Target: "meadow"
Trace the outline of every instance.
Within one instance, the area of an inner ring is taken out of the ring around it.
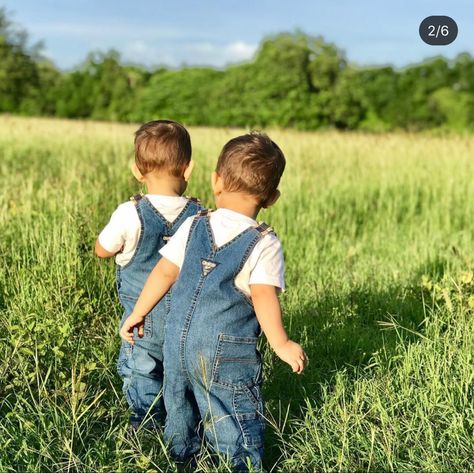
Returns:
[[[262,343],[268,421],[265,462],[267,470],[284,472],[355,471],[470,471],[474,462],[473,352],[474,348],[474,137],[466,135],[318,133],[267,130],[287,155],[287,168],[281,184],[282,197],[275,207],[259,215],[276,229],[285,249],[287,290],[281,297],[286,325],[291,336],[303,344],[311,362],[304,375],[296,376]],[[116,205],[141,189],[129,172],[135,126],[105,123],[0,117],[0,472],[150,472],[175,471],[158,434],[127,434],[127,414],[115,365],[119,342],[117,331],[121,311],[115,294],[113,261],[99,261],[93,254],[94,241]],[[197,165],[188,192],[213,206],[208,179],[222,144],[242,130],[190,128]],[[216,471],[205,456],[196,471]]]

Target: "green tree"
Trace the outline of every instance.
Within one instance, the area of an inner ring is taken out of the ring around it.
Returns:
[[[132,115],[133,120],[145,121],[155,117],[162,117],[171,118],[188,124],[205,125],[213,125],[218,124],[215,119],[213,107],[217,105],[213,97],[216,82],[222,77],[223,73],[219,71],[207,68],[184,68],[176,71],[161,69],[154,73],[149,80],[147,87],[137,93],[136,107]]]
[[[434,112],[431,101],[429,99],[432,93],[441,88],[446,87],[451,85],[453,81],[453,75],[448,62],[444,57],[437,57],[432,59],[427,60],[420,64],[406,68],[400,72],[397,83],[397,90],[390,103],[387,108],[387,112],[396,127],[408,128],[417,130],[435,126],[439,126],[442,122],[442,117]]]
[[[15,112],[19,110],[21,102],[33,94],[35,89],[39,84],[39,77],[38,70],[35,58],[39,57],[39,52],[41,48],[40,44],[29,46],[28,36],[25,30],[19,28],[9,20],[4,9],[0,7],[0,111],[7,112]]]

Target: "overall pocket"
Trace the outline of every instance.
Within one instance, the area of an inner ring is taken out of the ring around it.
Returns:
[[[259,448],[263,447],[265,423],[264,418],[264,404],[259,384],[249,387],[234,388],[233,399],[233,406],[235,417],[242,432],[245,446],[250,447],[255,447]]]
[[[256,347],[257,337],[237,337],[220,333],[213,367],[212,378],[212,382],[218,384],[228,387],[241,387],[245,386],[249,387],[257,384],[261,373],[261,357]]]

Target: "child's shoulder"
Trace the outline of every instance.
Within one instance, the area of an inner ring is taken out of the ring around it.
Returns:
[[[273,247],[274,248],[283,248],[280,240],[272,227],[265,228],[261,231],[261,225],[259,225],[259,229],[261,237],[259,243],[258,243],[261,248]]]
[[[116,208],[114,212],[114,215],[126,216],[132,214],[136,214],[136,203],[130,199],[130,200],[120,203]]]

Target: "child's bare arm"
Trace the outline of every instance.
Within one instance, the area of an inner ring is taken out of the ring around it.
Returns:
[[[255,284],[250,286],[252,300],[258,321],[270,345],[278,357],[290,365],[294,372],[300,374],[307,364],[307,357],[301,346],[297,343],[289,339],[283,325],[280,305],[277,293],[277,288],[271,285],[259,284]]]
[[[134,343],[133,338],[133,328],[138,327],[138,336],[142,337],[144,329],[144,318],[162,298],[178,278],[179,272],[179,267],[174,264],[164,257],[162,257],[150,274],[146,282],[134,308],[130,316],[125,321],[120,331],[120,336],[125,340],[132,344]]]
[[[113,257],[117,254],[116,253],[112,253],[108,251],[100,244],[99,239],[97,239],[95,245],[95,254],[100,258],[106,258]]]

